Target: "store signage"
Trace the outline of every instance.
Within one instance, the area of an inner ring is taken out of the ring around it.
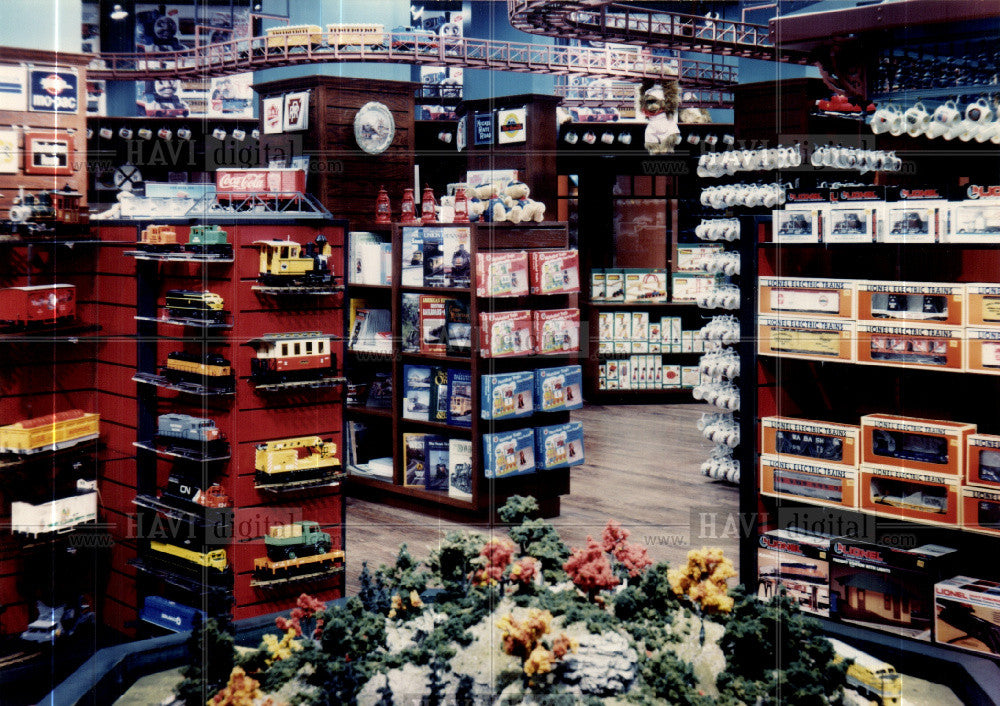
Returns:
[[[32,111],[56,112],[65,113],[77,113],[79,106],[79,92],[78,77],[75,71],[33,67],[29,70],[30,101],[29,106]]]
[[[990,198],[996,198],[1000,197],[1000,186],[995,186],[985,187],[977,185],[971,185],[968,187],[967,194],[969,199]]]
[[[264,98],[262,102],[262,107],[264,126],[263,134],[281,134],[283,126],[283,98],[281,96]]]
[[[498,143],[503,144],[526,142],[526,108],[518,108],[520,109],[503,110],[498,112]]]
[[[218,169],[216,173],[216,191],[220,194],[251,194],[274,193],[305,193],[305,174],[303,170],[297,169]]]
[[[27,111],[26,70],[24,66],[0,66],[0,110],[11,111]]]
[[[0,173],[17,173],[19,169],[18,156],[19,158],[18,133],[14,130],[0,130]]]
[[[308,128],[309,95],[308,91],[285,94],[284,99],[283,131],[289,131],[304,130]]]
[[[474,141],[474,145],[490,145],[494,143],[493,120],[493,113],[475,113],[473,117]]]

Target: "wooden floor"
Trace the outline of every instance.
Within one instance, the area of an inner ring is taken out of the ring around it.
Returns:
[[[698,470],[713,445],[702,437],[695,425],[702,412],[715,409],[697,404],[678,405],[589,405],[571,416],[584,423],[587,464],[572,469],[571,494],[563,497],[561,515],[552,521],[569,547],[585,545],[588,534],[598,539],[608,519],[614,518],[633,533],[630,540],[645,545],[652,560],[683,564],[688,549],[719,545],[738,566],[737,538],[725,536],[727,514],[738,511],[737,487],[709,480]],[[347,595],[356,594],[363,560],[372,567],[393,562],[399,545],[406,541],[413,556],[423,559],[448,531],[467,528],[490,534],[491,528],[484,524],[462,524],[437,517],[433,511],[424,514],[352,498],[347,500]]]

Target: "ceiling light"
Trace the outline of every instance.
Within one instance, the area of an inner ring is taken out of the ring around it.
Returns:
[[[123,9],[121,4],[115,4],[110,16],[111,19],[118,21],[122,20],[128,17],[128,12]]]

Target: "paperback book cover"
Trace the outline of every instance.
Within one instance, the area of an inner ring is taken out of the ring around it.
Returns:
[[[420,342],[421,338],[420,319],[421,295],[413,293],[403,293],[402,297],[400,314],[401,322],[401,352],[419,353],[421,349]]]
[[[449,453],[448,457],[449,471],[448,496],[468,500],[472,500],[472,440],[458,439],[449,439]]]
[[[431,368],[430,388],[429,421],[447,422],[448,417],[449,397],[449,378],[447,369],[436,367]]]
[[[403,433],[403,447],[404,485],[425,487],[426,474],[426,447],[425,440],[428,434],[420,433]]]
[[[473,406],[472,393],[472,380],[471,371],[462,369],[448,369],[447,374],[448,405],[446,422],[455,426],[471,427]]]
[[[443,232],[442,248],[446,275],[446,286],[457,288],[465,288],[470,287],[471,265],[470,242],[470,232],[468,228],[445,228]]]
[[[384,372],[380,371],[375,373],[373,378],[370,384],[369,391],[365,406],[370,408],[385,409],[390,409],[392,406],[392,376],[391,372]]]
[[[445,261],[445,254],[443,248],[443,234],[440,229],[425,228],[423,232],[422,254],[423,270],[423,286],[432,287],[447,287]]]
[[[449,486],[449,440],[442,436],[430,435],[425,438],[425,455],[427,462],[427,470],[425,478],[425,489],[430,490],[447,491]]]
[[[352,284],[380,285],[388,283],[388,272],[384,270],[382,252],[385,244],[379,235],[368,232],[351,232],[348,236],[348,281]]]
[[[424,286],[423,239],[423,229],[419,227],[404,227],[402,231],[402,270],[401,285],[406,286]]]
[[[529,294],[528,265],[528,255],[526,251],[502,251],[498,252],[479,252],[476,257],[477,281],[477,295],[487,297],[504,297],[523,296]]]
[[[432,295],[420,295],[420,329],[421,333],[420,346],[420,353],[427,354],[444,355],[447,349],[446,340],[446,320],[445,313],[447,297]]]
[[[403,376],[403,418],[424,421],[429,421],[431,398],[431,384],[432,370],[430,366],[412,365],[405,365]]]
[[[457,299],[448,299],[445,303],[446,341],[446,351],[448,355],[457,356],[467,356],[471,354],[471,344],[472,330],[469,309],[467,304]]]
[[[530,252],[531,278],[531,293],[536,294],[574,293],[580,290],[579,265],[579,258],[577,250],[557,250],[555,251],[534,251]]]

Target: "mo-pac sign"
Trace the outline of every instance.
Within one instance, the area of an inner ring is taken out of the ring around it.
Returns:
[[[75,71],[32,67],[29,72],[30,97],[29,108],[33,111],[77,113],[79,105],[79,92],[78,77]]]

